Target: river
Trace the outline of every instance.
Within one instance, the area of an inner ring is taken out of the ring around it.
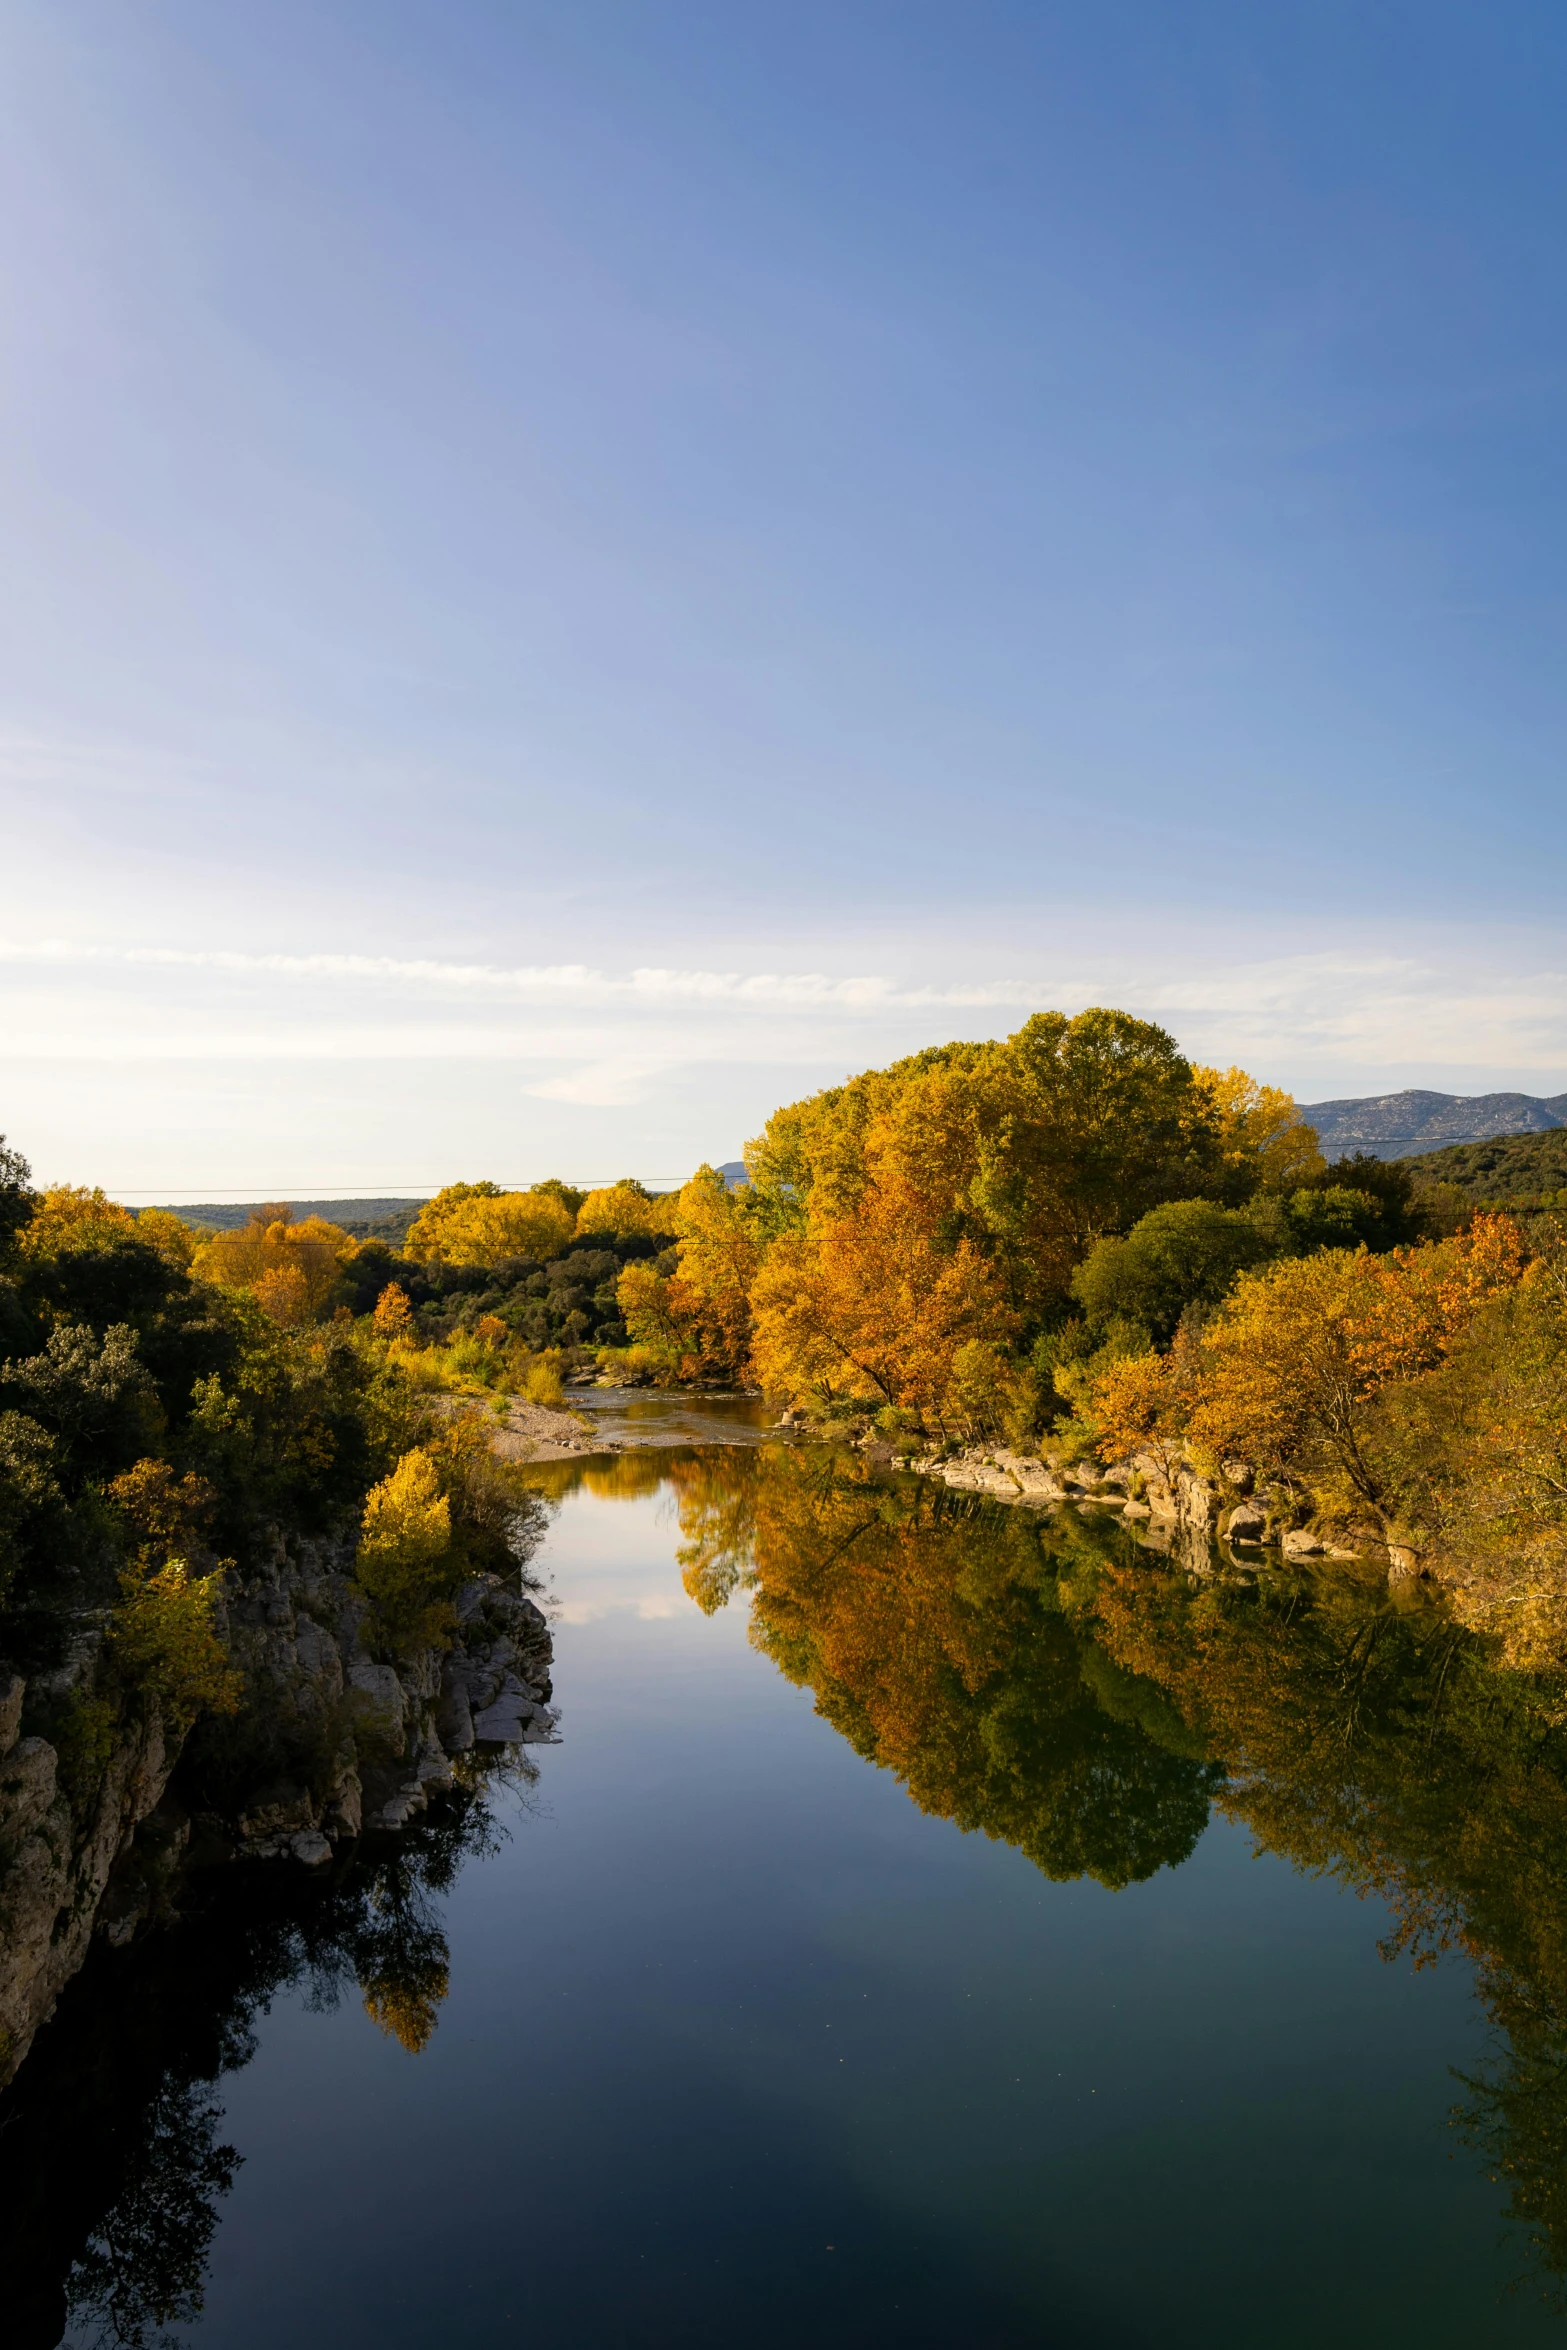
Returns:
[[[25,2344],[176,2341],[209,2350],[438,2350],[447,2345],[1048,2345],[1060,2350],[1559,2343],[1567,2333],[1552,2297],[1567,2126],[1557,1981],[1567,1943],[1556,1733],[1519,1714],[1426,1603],[1300,1575],[1196,1580],[1131,1554],[1108,1518],[1048,1521],[768,1442],[752,1407],[641,1400],[608,1422],[639,1449],[539,1470],[556,1512],[537,1565],[553,1617],[560,1744],[531,1750],[454,1817],[317,1885],[279,1864],[228,1871],[191,1897],[184,1923],[93,1961],[24,2069],[1,2140],[0,2274]]]

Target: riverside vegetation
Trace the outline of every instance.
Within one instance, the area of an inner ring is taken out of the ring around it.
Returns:
[[[1488,1201],[1479,1167],[1438,1165],[1423,1186],[1409,1168],[1359,1156],[1327,1165],[1289,1096],[1242,1073],[1193,1066],[1163,1030],[1115,1011],[1038,1015],[1005,1043],[937,1047],[778,1111],[745,1155],[750,1181],[733,1192],[705,1169],[678,1196],[676,1260],[628,1264],[617,1290],[633,1348],[665,1379],[714,1372],[754,1380],[817,1428],[851,1430],[935,1468],[943,1454],[1003,1449],[1058,1498],[1073,1467],[1134,1514],[1196,1475],[1207,1496],[1200,1528],[1321,1546],[1449,1581],[1464,1620],[1496,1633],[1519,1664],[1554,1658],[1567,1642],[1567,1249],[1550,1184],[1522,1193],[1514,1213]]]
[[[337,1841],[400,1826],[440,1795],[476,1784],[487,1756],[548,1733],[548,1629],[522,1584],[545,1511],[518,1468],[493,1452],[487,1405],[460,1391],[436,1397],[402,1370],[399,1342],[333,1303],[353,1264],[331,1233],[279,1217],[227,1247],[164,1213],[134,1217],[86,1187],[33,1190],[22,1158],[0,1155],[0,1938],[0,2084],[15,2070],[97,1929],[119,1942],[159,1908],[182,1855],[243,1850],[324,1865]],[[403,2010],[371,2004],[390,2030],[407,2026]]]
[[[0,1880],[8,1936],[0,1986],[0,2081],[13,2071],[97,1927],[120,1938],[156,1909],[179,1853],[208,1843],[322,1863],[363,1826],[397,1827],[475,1777],[477,1758],[549,1733],[548,1635],[522,1584],[543,1518],[539,1484],[491,1444],[511,1398],[558,1407],[567,1378],[756,1386],[804,1426],[970,1485],[1113,1504],[1125,1523],[1202,1492],[1199,1535],[1341,1553],[1355,1572],[1440,1575],[1452,1623],[1523,1675],[1551,1674],[1567,1648],[1567,1255],[1551,1183],[1514,1187],[1512,1213],[1488,1196],[1481,1166],[1434,1167],[1431,1181],[1370,1158],[1327,1164],[1289,1096],[1242,1073],[1193,1066],[1159,1027],[1103,1010],[1037,1016],[1005,1042],[938,1046],[777,1111],[747,1151],[743,1185],[705,1167],[677,1194],[460,1182],[425,1204],[398,1248],[277,1205],[237,1232],[205,1233],[165,1210],[134,1215],[87,1187],[35,1189],[14,1153],[0,1165]]]
[[[920,1809],[1017,1848],[1047,1877],[1124,1888],[1189,1859],[1213,1809],[1248,1828],[1258,1847],[1387,1906],[1382,1957],[1425,1967],[1450,1950],[1468,1961],[1495,2036],[1489,2061],[1455,2080],[1451,2125],[1507,2194],[1507,2211],[1562,2307],[1567,2301],[1567,1668],[1510,1666],[1492,1638],[1465,1625],[1431,1584],[1389,1584],[1371,1563],[1224,1558],[1202,1575],[1150,1549],[1110,1512],[998,1510],[984,1498],[897,1474],[854,1449],[773,1445],[677,1457],[636,1454],[547,1470],[553,1485],[627,1500],[668,1487],[676,1501],[684,1588],[705,1613],[748,1599],[752,1642],[865,1760],[896,1775]]]

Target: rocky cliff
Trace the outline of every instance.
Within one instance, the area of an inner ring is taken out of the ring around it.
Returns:
[[[104,1698],[104,1615],[82,1617],[60,1668],[30,1685],[0,1668],[0,2087],[11,2078],[97,1932],[123,1943],[160,1907],[193,1835],[205,1858],[234,1854],[318,1868],[344,1839],[401,1828],[485,1748],[552,1740],[549,1625],[534,1601],[497,1575],[475,1576],[459,1592],[454,1644],[392,1663],[372,1651],[342,1544],[276,1539],[258,1567],[228,1589],[226,1635],[246,1681],[246,1702],[235,1720],[202,1726],[182,1754],[151,1705],[117,1720]]]

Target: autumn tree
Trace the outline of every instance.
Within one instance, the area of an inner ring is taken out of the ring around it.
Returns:
[[[31,1257],[45,1257],[67,1250],[100,1248],[136,1235],[137,1220],[130,1212],[109,1198],[100,1187],[63,1184],[47,1187],[34,1198],[31,1215],[21,1232],[22,1250]]]
[[[183,1268],[190,1267],[199,1248],[208,1234],[168,1209],[144,1208],[138,1212],[135,1221],[135,1239],[152,1247],[171,1264]]]
[[[1165,1030],[1122,1013],[1099,1009],[1076,1015],[1039,1013],[1004,1043],[937,1047],[776,1113],[746,1156],[758,1198],[758,1222],[785,1235],[852,1215],[871,1177],[871,1152],[923,1197],[926,1221],[949,1244],[963,1237],[994,1263],[1009,1305],[1028,1327],[1059,1313],[1072,1271],[1096,1239],[1122,1232],[1162,1201],[1210,1193],[1225,1182],[1220,1114]]]
[[[398,1283],[388,1283],[378,1296],[373,1316],[373,1326],[376,1337],[389,1344],[404,1340],[411,1334],[412,1312],[407,1292]]]
[[[253,1294],[271,1319],[288,1328],[320,1320],[343,1295],[343,1268],[354,1253],[355,1242],[343,1228],[317,1216],[297,1220],[286,1207],[270,1206],[256,1212],[246,1229],[216,1233],[196,1250],[190,1268],[198,1279]]]
[[[120,1602],[110,1618],[106,1638],[116,1668],[156,1703],[171,1743],[183,1738],[201,1714],[230,1714],[239,1710],[244,1681],[231,1665],[216,1624],[216,1610],[224,1576],[221,1566],[197,1575],[183,1558],[168,1557],[161,1566],[130,1566],[120,1576]]]
[[[946,1247],[932,1202],[895,1169],[877,1173],[855,1211],[775,1242],[752,1286],[753,1360],[758,1377],[770,1393],[815,1395],[825,1402],[857,1400],[906,1409],[939,1428],[950,1412],[954,1360],[962,1346],[977,1340],[1004,1345],[1014,1334],[1017,1320],[999,1293],[989,1262],[966,1236]]]
[[[209,1482],[188,1470],[180,1477],[162,1457],[145,1456],[109,1484],[107,1493],[138,1540],[134,1558],[119,1575],[120,1600],[107,1625],[108,1650],[123,1681],[156,1703],[170,1743],[182,1739],[200,1715],[237,1712],[244,1689],[217,1628],[224,1569],[220,1561],[203,1573],[192,1571],[191,1557],[203,1540],[219,1498]]]
[[[673,1234],[673,1200],[667,1195],[653,1195],[634,1178],[623,1178],[611,1185],[588,1192],[583,1199],[575,1222],[578,1235],[597,1233],[622,1234]]]
[[[1192,1077],[1210,1107],[1225,1198],[1246,1199],[1258,1190],[1288,1194],[1325,1173],[1326,1165],[1315,1130],[1304,1120],[1291,1095],[1283,1089],[1262,1084],[1238,1067],[1218,1069],[1195,1064]]]
[[[1424,1380],[1387,1392],[1382,1413],[1381,1439],[1396,1461],[1405,1512],[1421,1545],[1437,1559],[1461,1620],[1499,1638],[1507,1661],[1529,1671],[1558,1670],[1567,1662],[1567,1240],[1558,1232],[1516,1286],[1503,1289],[1481,1306],[1451,1358]]]
[[[448,1622],[454,1560],[450,1502],[428,1448],[417,1447],[402,1456],[388,1476],[371,1489],[365,1503],[355,1572],[357,1583],[371,1603],[383,1640],[394,1652],[406,1654],[438,1637]]]
[[[1242,1275],[1229,1299],[1203,1333],[1201,1361],[1172,1402],[1193,1442],[1212,1456],[1239,1455],[1264,1473],[1300,1483],[1331,1513],[1369,1513],[1387,1538],[1397,1540],[1401,1506],[1397,1447],[1390,1443],[1376,1402],[1391,1386],[1419,1381],[1450,1360],[1487,1301],[1517,1284],[1525,1261],[1519,1230],[1506,1216],[1479,1217],[1468,1232],[1444,1243],[1382,1254],[1330,1250]],[[1108,1425],[1119,1406],[1107,1383],[1095,1397]],[[1125,1386],[1138,1375],[1129,1369],[1114,1374]]]
[[[730,1190],[721,1174],[704,1164],[679,1192],[671,1219],[677,1236],[677,1270],[665,1275],[644,1260],[627,1265],[617,1280],[617,1299],[631,1342],[645,1348],[671,1376],[688,1377],[707,1374],[738,1379],[747,1373],[751,1351],[751,1293],[763,1252],[748,1215],[744,1195]]]
[[[408,1256],[418,1261],[494,1267],[512,1259],[545,1259],[557,1253],[572,1236],[573,1218],[569,1209],[550,1187],[509,1191],[487,1181],[449,1185],[424,1206],[410,1228],[403,1246]]]

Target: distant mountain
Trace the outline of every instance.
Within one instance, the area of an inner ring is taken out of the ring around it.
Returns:
[[[375,1237],[401,1241],[424,1201],[399,1198],[366,1198],[326,1200],[296,1200],[290,1203],[296,1220],[318,1215],[360,1238]],[[265,1202],[181,1204],[171,1210],[192,1224],[208,1226],[216,1230],[244,1230],[256,1209],[266,1203]]]
[[[717,1170],[724,1178],[728,1188],[732,1189],[748,1181],[747,1171],[743,1160],[720,1163]]]
[[[1567,1094],[1544,1098],[1509,1091],[1469,1097],[1415,1089],[1390,1094],[1299,1104],[1302,1116],[1316,1129],[1323,1152],[1331,1160],[1359,1150],[1384,1159],[1419,1155],[1454,1144],[1482,1142],[1495,1137],[1539,1133],[1567,1125]]]

